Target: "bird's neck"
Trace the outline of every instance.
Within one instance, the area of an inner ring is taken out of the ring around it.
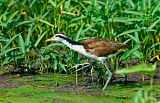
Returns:
[[[73,45],[79,45],[81,44],[68,38],[66,38],[60,41],[70,48],[73,49]]]

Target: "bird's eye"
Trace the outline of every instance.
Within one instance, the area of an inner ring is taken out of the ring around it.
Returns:
[[[58,37],[58,35],[55,35],[55,37]]]

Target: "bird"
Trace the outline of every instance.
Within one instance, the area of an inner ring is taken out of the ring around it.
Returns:
[[[129,47],[127,44],[126,44],[115,42],[112,41],[104,38],[91,38],[79,41],[79,42],[73,40],[66,36],[66,34],[62,32],[58,32],[60,33],[57,33],[52,37],[46,40],[45,42],[55,41],[59,41],[61,42],[71,49],[79,53],[84,55],[85,56],[90,58],[101,62],[105,67],[108,72],[109,75],[107,80],[103,88],[103,90],[105,90],[112,76],[112,74],[110,70],[108,68],[105,62],[106,62],[107,59],[112,57],[112,55],[116,54],[114,53],[120,52],[124,50]]]

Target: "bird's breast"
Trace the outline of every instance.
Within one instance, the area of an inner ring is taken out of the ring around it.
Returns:
[[[86,52],[86,51],[83,45],[72,45],[71,49],[72,49],[82,54],[85,54]]]
[[[89,51],[88,53],[87,51],[84,47],[83,45],[72,45],[72,48],[73,50],[78,52],[88,57],[95,58],[97,56],[93,54],[92,55]]]
[[[86,50],[83,45],[72,45],[71,48],[72,49],[75,51],[76,51],[84,55],[93,59],[94,59],[98,60],[102,62],[107,58],[105,57],[99,57],[94,54],[91,53]]]

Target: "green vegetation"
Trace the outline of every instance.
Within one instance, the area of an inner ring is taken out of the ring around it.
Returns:
[[[124,101],[131,100],[129,99],[116,98],[111,96],[110,95],[107,99],[105,96],[95,96],[87,95],[83,93],[75,93],[73,94],[65,92],[59,92],[55,91],[58,83],[60,85],[64,84],[69,83],[74,81],[73,76],[63,75],[47,74],[49,75],[43,75],[34,77],[34,76],[15,77],[7,81],[14,83],[20,83],[24,82],[25,84],[21,86],[21,85],[15,88],[7,88],[1,87],[0,92],[1,97],[0,98],[0,102],[3,103],[8,102],[15,103],[13,102],[20,103],[28,103],[28,99],[31,103],[42,103],[40,102],[47,103],[55,102],[66,103],[83,103],[81,102],[90,103],[103,103],[107,102],[114,103],[118,103],[116,102],[123,103]],[[98,91],[98,93],[101,93],[100,89],[99,91],[98,89],[95,93]],[[63,78],[68,78],[67,80]],[[114,92],[116,94],[113,94],[119,96]],[[75,89],[74,87],[73,89]],[[67,87],[66,88],[67,90]],[[94,92],[93,93],[94,95]]]
[[[150,80],[151,78],[150,82],[150,86],[152,89],[153,79],[153,78],[157,70],[156,63],[153,65],[141,64],[133,66],[126,68],[116,71],[116,73],[121,74],[137,73],[139,73],[150,76]]]
[[[151,98],[147,95],[145,95],[149,92],[145,92],[145,94],[142,93],[142,90],[139,91],[140,88],[143,88],[147,90],[148,87],[147,84],[140,84],[130,83],[132,84],[126,86],[122,85],[110,85],[107,89],[107,91],[103,93],[101,89],[96,89],[90,93],[85,94],[86,91],[78,93],[78,88],[82,88],[80,86],[76,88],[72,87],[65,87],[65,90],[69,89],[70,90],[76,90],[77,89],[77,92],[72,93],[68,92],[60,91],[62,92],[55,91],[60,87],[57,87],[57,83],[61,86],[66,83],[75,82],[74,78],[73,76],[65,75],[61,75],[49,74],[47,75],[33,76],[13,77],[12,78],[7,80],[8,82],[13,83],[20,84],[22,85],[18,85],[15,87],[3,87],[3,85],[1,85],[0,94],[1,95],[0,100],[1,103],[11,102],[12,103],[28,103],[29,100],[30,102],[31,103],[42,103],[40,102],[47,103],[55,102],[66,103],[107,103],[105,102],[114,103],[151,103],[149,102],[140,102],[144,100],[143,97],[144,96],[146,101],[147,100],[153,100],[153,98]],[[153,96],[160,92],[159,87],[160,89],[160,86],[155,84],[155,88],[153,92]],[[68,78],[68,80],[67,81],[63,78]],[[137,93],[135,97],[134,96],[137,91]],[[136,102],[131,102],[133,101],[138,101]],[[134,97],[133,99],[131,98]],[[152,102],[155,103],[157,102]]]
[[[156,102],[154,103],[159,102],[154,97],[152,93],[153,91],[153,79],[155,74],[157,70],[156,63],[154,65],[148,64],[149,65],[145,64],[142,64],[131,66],[127,68],[126,68],[116,71],[116,73],[121,74],[137,73],[138,73],[150,76],[150,88],[146,89],[144,89],[144,88],[138,91],[133,99],[134,101],[132,102],[137,103],[152,103]],[[144,80],[144,77],[143,78]]]
[[[73,1],[69,0],[45,0],[41,1],[37,0],[26,0],[22,1],[18,0],[1,0],[0,3],[1,8],[0,13],[0,47],[1,51],[0,56],[1,66],[8,64],[12,64],[17,67],[21,66],[26,67],[30,69],[38,68],[40,72],[46,72],[50,68],[55,71],[62,72],[62,71],[69,72],[67,69],[78,63],[83,62],[82,58],[77,58],[77,53],[75,53],[66,48],[63,44],[57,43],[52,44],[48,45],[44,43],[44,40],[52,36],[56,31],[62,31],[75,40],[79,40],[92,37],[100,37],[112,39],[113,41],[117,41],[126,43],[130,45],[131,49],[129,50],[121,56],[121,60],[126,60],[136,58],[145,63],[152,55],[156,55],[160,47],[159,38],[160,37],[159,32],[160,25],[159,24],[160,19],[159,15],[160,9],[160,0],[146,0],[134,1],[130,0],[126,1],[120,0],[110,0],[106,1],[96,0],[77,0]],[[37,64],[39,65],[37,68]]]
[[[1,66],[0,71],[4,73],[2,69],[8,66],[13,66],[13,71],[21,69],[22,71],[43,73],[47,73],[50,71],[56,73],[63,73],[70,74],[74,72],[76,68],[72,68],[73,66],[87,62],[88,62],[88,59],[84,59],[75,52],[72,51],[65,46],[61,43],[57,42],[49,44],[44,43],[44,41],[52,36],[58,31],[62,31],[66,33],[66,35],[73,39],[77,41],[80,40],[93,37],[98,37],[107,38],[113,41],[116,41],[128,44],[131,48],[121,55],[118,55],[117,58],[114,58],[114,61],[125,61],[135,59],[142,63],[147,63],[154,56],[159,53],[160,47],[160,0],[0,0],[0,60]],[[105,72],[98,68],[98,70],[99,74],[102,78]],[[111,65],[117,66],[116,69],[119,69],[119,65],[115,65],[116,63],[111,62]],[[98,67],[99,65],[97,62],[94,66]],[[145,93],[141,91],[138,93],[142,94]],[[48,93],[52,94],[52,92],[49,91]],[[7,72],[11,71],[7,69]],[[146,94],[149,92],[145,92]]]
[[[21,86],[23,87],[7,89],[6,88],[1,90],[0,91],[4,93],[4,94],[1,95],[0,100],[3,103],[8,102],[15,103],[13,102],[20,103],[28,103],[28,99],[31,103],[42,103],[40,102],[47,103],[55,102],[62,103],[83,103],[81,102],[90,103],[104,103],[108,102],[113,103],[124,103],[125,100],[113,98],[113,97],[108,98],[95,96],[89,96],[82,94],[77,94],[61,93],[57,93],[53,90],[52,89],[40,88],[36,88],[32,86]],[[6,92],[7,91],[9,92]]]

